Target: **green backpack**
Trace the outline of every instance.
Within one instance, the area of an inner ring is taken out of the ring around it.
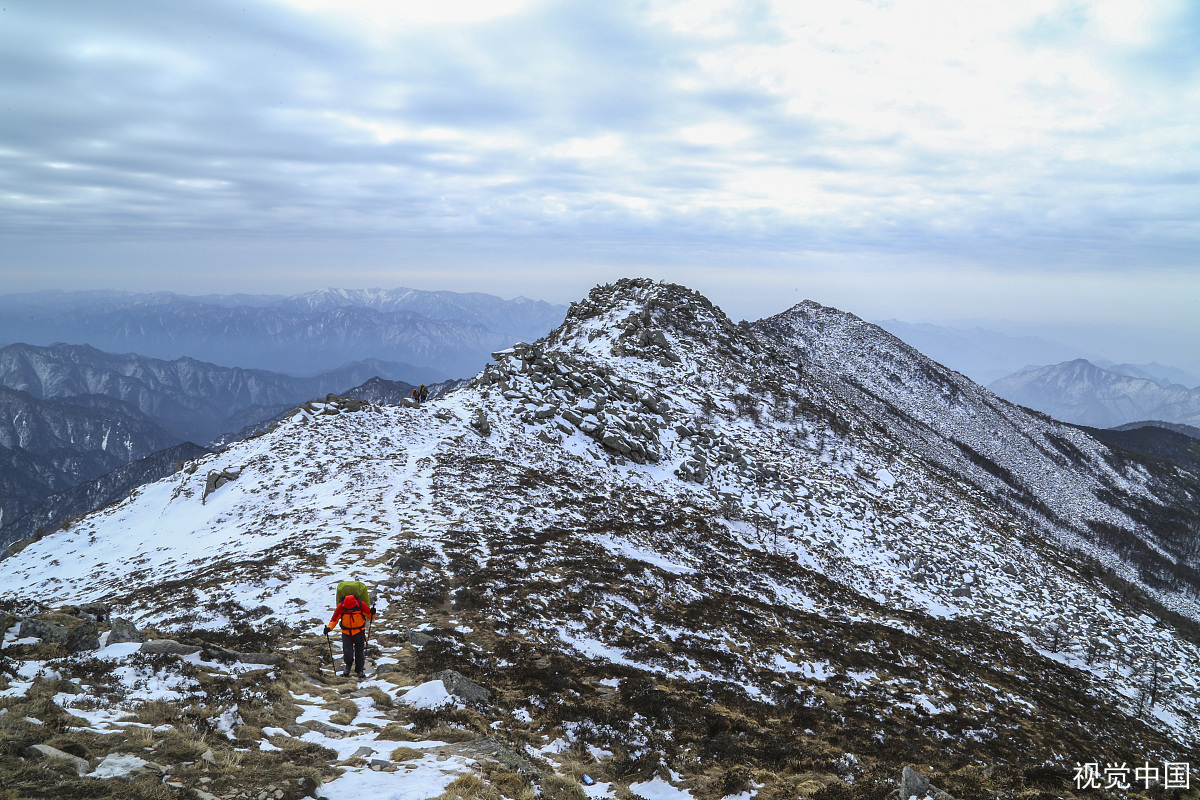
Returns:
[[[368,587],[361,582],[356,580],[340,581],[337,586],[336,595],[337,605],[341,603],[347,595],[354,595],[360,602],[369,607],[371,606]]]

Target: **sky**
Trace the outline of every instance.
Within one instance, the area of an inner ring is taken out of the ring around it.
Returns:
[[[808,298],[871,318],[1118,322],[1200,333],[1200,3],[1132,0],[877,1],[473,0],[277,0],[0,2],[0,293],[81,288],[168,290],[194,294],[404,286],[570,301],[597,283],[636,274],[682,282],[704,293],[736,317],[760,318]]]

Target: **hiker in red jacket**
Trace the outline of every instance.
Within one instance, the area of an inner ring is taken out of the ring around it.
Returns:
[[[342,643],[345,668],[341,677],[350,677],[352,663],[357,677],[366,678],[364,669],[365,663],[366,629],[367,621],[375,616],[370,607],[352,594],[347,594],[337,607],[329,623],[326,627],[327,632],[332,631],[339,622],[342,630]]]

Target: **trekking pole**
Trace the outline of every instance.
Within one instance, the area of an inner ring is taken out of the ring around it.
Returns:
[[[331,669],[335,671],[335,661],[334,661],[332,648],[329,637],[329,630],[327,627],[324,632],[326,640],[330,659]]]

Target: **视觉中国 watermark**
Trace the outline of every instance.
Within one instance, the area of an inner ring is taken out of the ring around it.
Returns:
[[[1074,781],[1076,789],[1112,789],[1127,790],[1133,788],[1135,784],[1141,784],[1145,790],[1157,785],[1167,789],[1175,788],[1190,789],[1190,762],[1165,762],[1152,764],[1147,761],[1140,766],[1130,767],[1125,763],[1117,764],[1109,763],[1102,766],[1099,762],[1075,763]]]

